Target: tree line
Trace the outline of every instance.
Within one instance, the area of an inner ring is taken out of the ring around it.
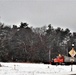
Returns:
[[[55,29],[54,27],[53,29],[53,25],[52,27],[50,23],[48,26],[38,27],[37,28],[29,27],[30,26],[26,23],[21,22],[19,27],[16,26],[18,25],[13,25],[13,27],[12,28],[3,24],[4,23],[0,23],[0,61],[5,62],[38,62],[36,63],[41,62],[48,62],[54,58],[59,54],[66,55],[68,56],[68,51],[71,50],[72,46],[72,43],[74,43],[74,45],[76,46],[76,34],[75,32],[71,33],[69,29],[67,27],[65,30],[59,27]],[[49,50],[50,52],[50,60],[49,57]],[[76,49],[76,47],[75,46],[75,49]]]

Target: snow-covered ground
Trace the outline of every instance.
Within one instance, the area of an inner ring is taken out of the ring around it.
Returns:
[[[67,66],[63,65],[58,65],[58,66],[47,64],[41,64],[43,63],[39,64],[36,64],[32,63],[34,64],[28,63],[4,63],[0,62],[0,65],[1,63],[2,67],[0,67],[0,75],[65,75],[76,74],[76,65],[74,65],[72,66],[73,70],[72,72],[71,69],[71,65]]]

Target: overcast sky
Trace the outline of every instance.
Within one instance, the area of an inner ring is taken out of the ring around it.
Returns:
[[[28,26],[39,27],[50,24],[55,28],[58,27],[64,28],[62,29],[68,28],[72,31],[74,31],[75,33],[76,29],[76,0],[0,0],[0,21],[4,23],[5,24],[11,25],[15,24],[19,25],[21,21],[22,22],[26,22],[30,25]]]

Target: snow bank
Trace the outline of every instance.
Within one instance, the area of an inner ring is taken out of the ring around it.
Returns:
[[[0,74],[3,75],[65,75],[72,74],[76,74],[76,65],[73,65],[72,68],[73,66],[73,71],[71,72],[71,64],[70,66],[60,65],[57,66],[48,64],[36,64],[32,63],[34,64],[30,63],[4,63],[0,62],[0,65],[1,63],[2,67],[0,67]]]

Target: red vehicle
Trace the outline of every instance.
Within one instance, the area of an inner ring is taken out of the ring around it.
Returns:
[[[53,60],[54,63],[59,63],[60,64],[64,62],[64,56],[60,56],[62,55],[60,53],[59,56],[56,56],[58,57]]]
[[[54,59],[55,64],[56,63],[63,63],[64,62],[64,58],[58,58],[60,57]]]

